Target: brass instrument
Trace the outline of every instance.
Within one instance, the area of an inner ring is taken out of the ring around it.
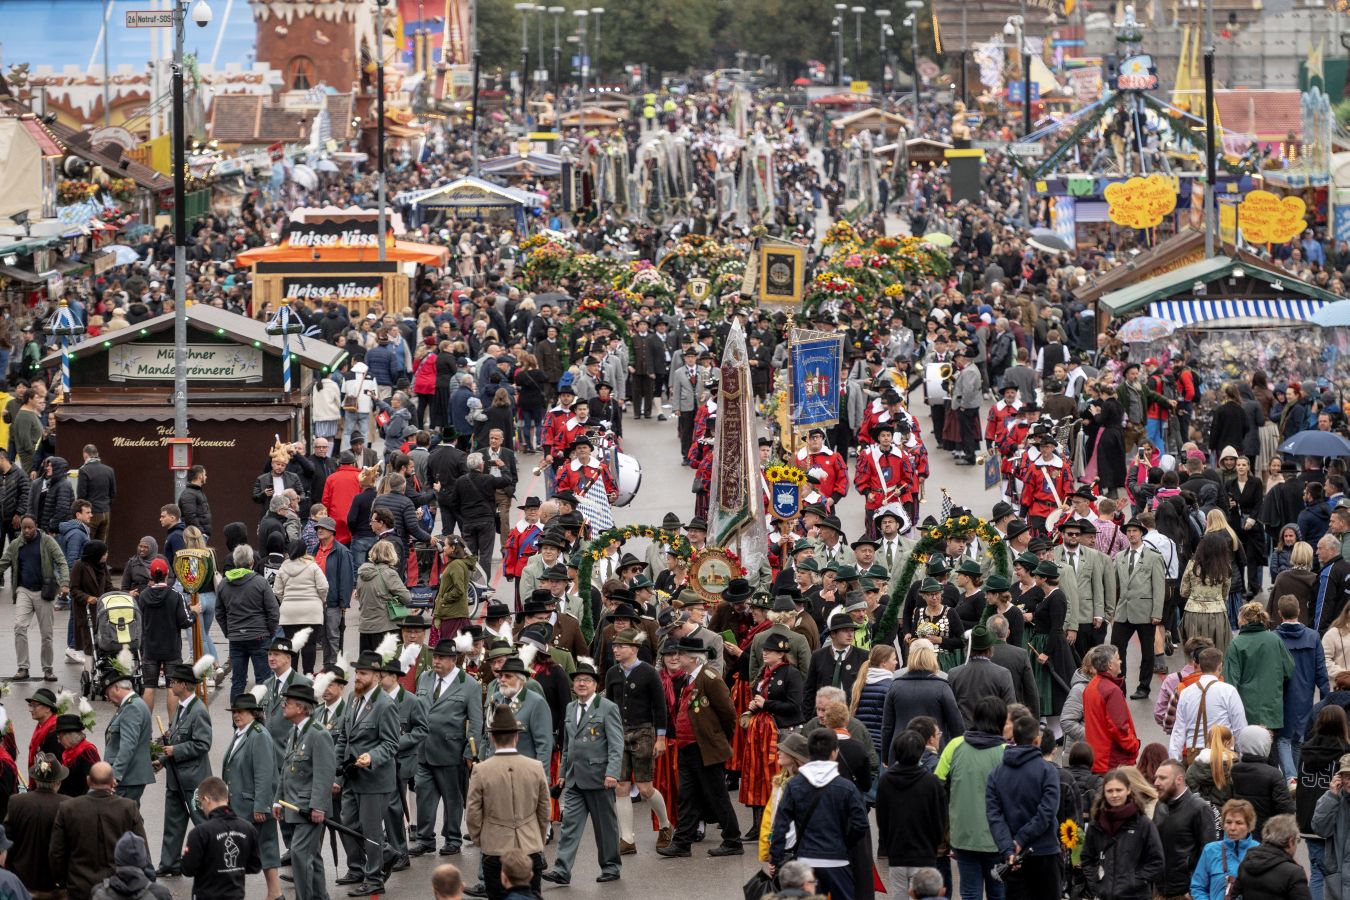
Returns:
[[[939,373],[946,393],[950,396],[954,390],[955,375],[954,366],[948,362],[943,362],[939,368]]]

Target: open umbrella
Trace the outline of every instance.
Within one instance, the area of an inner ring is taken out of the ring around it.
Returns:
[[[1029,236],[1028,244],[1044,252],[1070,252],[1072,249],[1064,239],[1053,230],[1045,228],[1031,229]]]
[[[140,257],[135,250],[126,245],[116,244],[105,247],[104,250],[114,254],[114,266],[121,266],[133,264],[138,261]]]
[[[1337,301],[1326,304],[1313,315],[1310,320],[1314,324],[1323,327],[1350,327],[1350,304]]]
[[[943,232],[931,232],[922,236],[921,240],[936,247],[943,248],[950,247],[954,242],[953,238],[948,234]]]
[[[804,77],[799,77],[793,81],[793,86],[808,86],[812,84],[811,79]]]
[[[1339,457],[1350,457],[1350,441],[1335,433],[1316,430],[1305,430],[1293,436],[1279,446],[1278,452],[1298,456]]]
[[[1172,334],[1176,327],[1175,323],[1152,316],[1141,316],[1128,320],[1120,329],[1117,335],[1123,343],[1145,343],[1162,339]]]

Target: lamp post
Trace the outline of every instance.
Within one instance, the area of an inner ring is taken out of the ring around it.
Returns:
[[[879,29],[879,63],[878,76],[879,93],[884,95],[886,79],[886,40],[888,33],[891,29],[887,20],[893,14],[887,9],[878,9],[874,11],[878,19]]]
[[[378,178],[377,184],[378,204],[377,217],[378,239],[378,260],[383,263],[386,259],[386,248],[385,244],[387,191],[386,174],[385,93],[385,62],[383,47],[384,8],[390,0],[376,0],[377,7],[376,38],[376,56],[377,156],[377,166]]]
[[[834,3],[836,15],[832,21],[833,30],[832,35],[836,40],[837,61],[836,76],[837,86],[843,87],[843,39],[844,15],[849,7],[844,3]]]
[[[548,7],[541,5],[535,5],[534,9],[536,13],[537,53],[536,73],[545,69],[544,42],[544,20]],[[535,79],[542,82],[547,80],[546,73],[543,78]],[[542,83],[539,88],[543,89]]]
[[[921,94],[921,82],[918,67],[918,41],[917,37],[919,14],[924,5],[922,0],[906,0],[905,6],[911,11],[906,21],[911,30],[911,59],[913,78],[913,107],[914,125],[917,133],[919,121]]]
[[[594,18],[595,26],[594,49],[595,60],[594,73],[594,81],[597,87],[600,85],[602,70],[600,65],[601,43],[601,19],[606,10],[602,7],[597,6],[590,9],[591,14]]]
[[[520,83],[520,111],[523,117],[526,111],[526,97],[528,92],[529,62],[529,43],[528,39],[529,21],[529,13],[533,11],[535,4],[527,2],[517,2],[512,7],[520,14],[522,31]]]
[[[855,17],[855,60],[853,68],[855,73],[855,78],[862,74],[862,16],[867,12],[866,7],[857,5],[851,7],[851,10]]]
[[[561,53],[560,30],[560,17],[566,8],[559,6],[548,7],[548,11],[553,17],[553,80],[555,104],[559,103],[561,94],[560,77],[560,57]]]
[[[585,8],[572,11],[577,20],[577,35],[580,82],[580,88],[578,97],[579,121],[580,132],[584,135],[584,117],[585,97],[589,64],[587,42],[586,18],[590,13]]]
[[[188,438],[187,395],[187,377],[186,252],[187,244],[186,181],[187,165],[185,119],[184,56],[184,33],[187,12],[186,0],[174,0],[173,21],[175,42],[172,72],[172,135],[174,224],[174,437]],[[192,20],[202,28],[211,22],[212,10],[204,0],[198,0],[192,10]],[[180,495],[186,485],[186,471],[175,471],[174,476],[174,497]]]

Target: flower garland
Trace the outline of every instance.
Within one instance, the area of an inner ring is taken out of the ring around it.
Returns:
[[[823,245],[830,246],[847,243],[860,243],[859,235],[853,225],[846,220],[841,219],[832,224],[827,230],[822,241]]]
[[[614,279],[614,287],[619,288],[625,287],[628,291],[640,295],[650,301],[661,306],[666,313],[673,313],[676,294],[675,285],[670,279],[648,261],[643,260],[632,263],[629,268],[629,274],[621,274]]]
[[[584,281],[598,283],[609,283],[613,280],[617,273],[622,271],[624,267],[623,263],[593,254],[583,253],[572,258],[567,267],[567,274]]]
[[[564,357],[564,365],[569,364],[584,353],[577,345],[583,337],[588,336],[589,328],[584,329],[574,340],[573,333],[577,325],[597,319],[601,319],[631,347],[631,340],[628,325],[619,312],[597,298],[589,297],[581,301],[576,307],[565,314],[559,329],[559,344]]]
[[[921,537],[910,556],[877,624],[876,633],[882,635],[893,634],[898,625],[899,615],[911,584],[920,565],[926,564],[933,552],[951,536],[978,537],[989,549],[993,558],[995,571],[1006,577],[1011,573],[1011,560],[1007,544],[999,533],[983,518],[964,515],[956,518],[949,518],[941,524],[923,529]]]
[[[784,464],[771,466],[765,471],[765,479],[770,483],[789,481],[800,486],[807,482],[807,474],[800,469],[793,465]]]
[[[641,537],[670,546],[678,557],[689,559],[694,555],[693,547],[685,536],[677,532],[671,532],[655,526],[645,525],[626,525],[613,528],[602,532],[585,544],[580,555],[580,564],[578,568],[578,586],[588,586],[591,582],[593,567],[611,543]],[[593,639],[595,631],[590,602],[584,602],[580,626],[588,644]]]
[[[572,260],[572,254],[570,250],[557,242],[547,241],[527,252],[519,267],[522,276],[531,290],[537,291],[545,284],[556,284],[567,274]]]

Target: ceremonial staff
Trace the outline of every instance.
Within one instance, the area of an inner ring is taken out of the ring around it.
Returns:
[[[175,575],[183,588],[191,594],[191,605],[195,607],[199,605],[199,594],[203,587],[211,582],[214,576],[214,556],[210,550],[203,548],[185,548],[177,552],[173,564]],[[192,647],[193,659],[200,660],[203,654],[203,634],[200,616],[195,616],[192,623]],[[197,695],[203,703],[207,703],[207,692],[206,679],[199,679],[196,688]]]

